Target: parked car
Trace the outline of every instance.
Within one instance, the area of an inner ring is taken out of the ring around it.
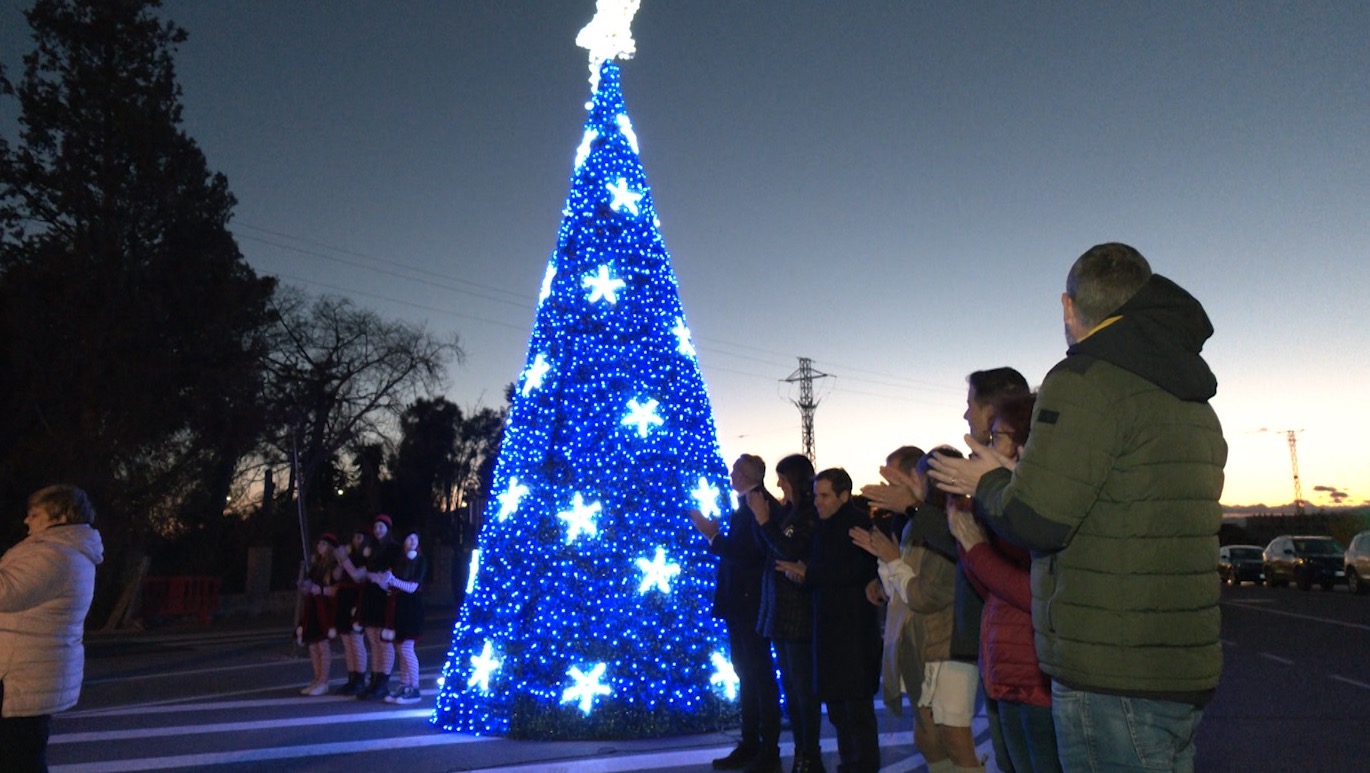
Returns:
[[[1262,584],[1265,578],[1263,567],[1263,549],[1257,545],[1230,545],[1219,548],[1218,571],[1223,585],[1229,587],[1237,587],[1243,582]]]
[[[1354,536],[1344,554],[1344,567],[1348,588],[1354,593],[1363,595],[1370,592],[1370,531],[1364,531]]]
[[[1294,582],[1300,589],[1307,590],[1315,583],[1328,591],[1336,584],[1346,583],[1344,548],[1330,536],[1283,535],[1273,539],[1263,552],[1263,566],[1266,586],[1277,587]]]

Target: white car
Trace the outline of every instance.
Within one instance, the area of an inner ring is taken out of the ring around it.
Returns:
[[[1346,579],[1350,592],[1363,595],[1370,592],[1370,531],[1362,531],[1353,538],[1344,554]]]

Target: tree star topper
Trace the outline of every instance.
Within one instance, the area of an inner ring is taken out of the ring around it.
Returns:
[[[589,66],[592,91],[598,91],[601,65],[606,61],[614,59],[631,59],[635,53],[635,46],[630,29],[632,20],[640,5],[640,0],[597,0],[595,17],[577,34],[576,45],[589,50]]]

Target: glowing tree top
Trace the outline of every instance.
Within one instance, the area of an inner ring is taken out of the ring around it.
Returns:
[[[634,51],[628,26],[637,0],[599,0],[599,13],[576,40],[590,51],[593,92],[554,252],[547,266],[525,364],[515,390],[472,570],[473,581],[457,622],[432,722],[447,730],[544,738],[625,738],[719,730],[735,712],[736,681],[722,646],[722,629],[709,615],[715,566],[684,513],[693,507],[717,515],[727,506],[727,470],[720,455],[713,416],[620,86],[617,59]]]

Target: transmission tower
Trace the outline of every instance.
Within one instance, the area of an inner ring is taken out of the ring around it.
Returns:
[[[813,464],[816,458],[813,423],[813,414],[819,402],[814,398],[813,385],[814,379],[828,377],[830,374],[814,371],[811,358],[799,357],[799,368],[783,381],[790,383],[800,383],[800,396],[798,400],[790,400],[800,409],[802,420],[802,452]]]
[[[1297,452],[1296,434],[1303,430],[1285,430],[1290,453],[1293,477],[1295,511],[1298,516],[1304,515],[1304,502],[1300,479]]]

